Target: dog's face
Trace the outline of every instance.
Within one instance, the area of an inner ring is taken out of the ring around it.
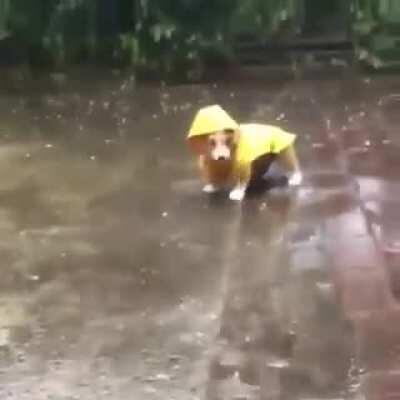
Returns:
[[[208,140],[207,144],[208,148],[208,153],[211,159],[215,161],[229,161],[233,159],[234,154],[236,147],[236,135],[235,131],[231,130],[226,130],[214,133],[208,136]]]

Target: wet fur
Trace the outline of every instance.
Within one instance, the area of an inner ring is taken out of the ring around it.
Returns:
[[[291,146],[280,154],[267,154],[253,161],[245,175],[239,178],[233,176],[233,170],[236,146],[239,139],[238,133],[229,136],[218,133],[203,139],[201,146],[203,151],[199,158],[199,166],[203,179],[206,184],[212,184],[218,187],[235,186],[239,184],[247,188],[249,184],[255,182],[260,179],[267,171],[272,162],[276,161],[280,164],[287,170],[291,172],[299,170],[299,165],[294,147]],[[224,136],[234,140],[229,140],[230,151],[231,159],[223,160],[215,160],[212,154],[212,149],[210,146],[210,141],[218,146],[227,146],[224,143]]]
[[[233,160],[220,161],[213,160],[209,157],[205,156],[200,156],[199,161],[199,165],[201,172],[202,177],[204,182],[213,184],[217,186],[226,186],[230,184],[234,184],[233,169],[234,164]]]

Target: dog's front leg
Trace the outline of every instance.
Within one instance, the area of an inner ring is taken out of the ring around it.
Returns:
[[[239,184],[238,184],[230,191],[229,196],[230,200],[237,201],[241,201],[244,199],[246,192],[247,186]]]
[[[198,160],[198,164],[204,183],[203,189],[202,189],[204,193],[211,194],[218,192],[221,188],[214,183],[211,182],[213,181],[209,163],[204,155],[201,155]]]
[[[286,149],[280,153],[279,158],[281,163],[289,172],[289,178],[288,182],[290,186],[298,186],[303,182],[303,177],[297,156],[296,152],[293,146],[291,146]]]
[[[204,193],[211,194],[216,193],[220,190],[219,187],[218,187],[213,184],[209,183],[210,184],[205,184],[202,189]]]
[[[239,172],[236,183],[234,187],[231,191],[229,195],[230,200],[237,201],[241,201],[244,199],[248,185],[251,175],[251,166],[249,165],[250,166],[242,167]]]
[[[289,186],[300,186],[303,180],[303,176],[301,172],[299,171],[294,171],[290,176],[288,182]]]

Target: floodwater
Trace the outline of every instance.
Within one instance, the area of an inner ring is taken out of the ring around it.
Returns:
[[[400,83],[393,77],[339,79],[290,80],[272,83],[268,80],[169,87],[137,87],[129,78],[87,82],[68,82],[64,87],[47,91],[3,92],[0,96],[0,249],[1,253],[0,332],[0,398],[5,399],[223,400],[280,399],[399,399],[400,314],[397,299],[400,294],[400,224],[398,216],[400,188],[399,119]],[[198,107],[219,102],[239,120],[275,123],[299,133],[298,149],[305,175],[304,185],[297,190],[279,187],[245,201],[241,206],[223,198],[203,196],[194,163],[184,143],[185,131]]]

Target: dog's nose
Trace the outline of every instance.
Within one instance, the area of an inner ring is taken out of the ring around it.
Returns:
[[[217,160],[219,161],[223,161],[226,160],[226,157],[222,156],[219,156]]]

